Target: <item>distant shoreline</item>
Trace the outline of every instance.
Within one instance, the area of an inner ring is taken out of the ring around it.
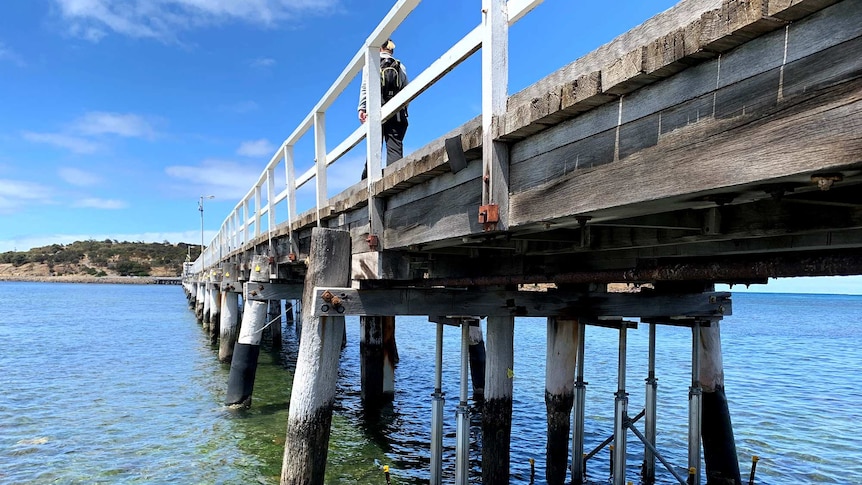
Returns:
[[[157,280],[165,277],[157,277],[147,276],[143,277],[125,276],[106,276],[100,277],[85,275],[49,276],[24,276],[0,275],[0,282],[28,282],[51,283],[74,283],[97,284],[156,284]]]

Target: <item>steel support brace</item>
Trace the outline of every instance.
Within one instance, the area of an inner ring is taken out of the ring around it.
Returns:
[[[689,424],[688,447],[688,463],[689,469],[694,469],[694,481],[692,485],[700,485],[701,453],[700,437],[701,433],[702,395],[702,390],[699,378],[700,365],[699,364],[699,356],[701,341],[700,322],[696,321],[692,327],[692,383],[689,394]]]
[[[443,410],[445,402],[445,394],[442,390],[442,366],[443,344],[443,322],[437,322],[437,330],[435,360],[435,391],[432,395],[432,420],[431,443],[431,476],[430,485],[442,485],[442,449],[443,427]]]
[[[587,384],[584,380],[584,375],[583,371],[585,358],[584,354],[585,348],[585,323],[579,319],[579,327],[577,345],[578,345],[576,367],[576,379],[574,391],[574,415],[572,449],[572,485],[582,485],[585,471],[584,442],[585,402]]]
[[[467,320],[462,320],[461,327],[461,361],[460,384],[460,401],[456,411],[456,458],[455,485],[469,485],[469,410],[467,401],[468,397],[468,360],[469,350],[469,324]]]
[[[648,370],[648,376],[646,380],[645,399],[645,416],[644,431],[646,443],[650,445],[645,448],[643,465],[642,470],[642,482],[649,485],[655,481],[655,455],[653,451],[656,443],[656,417],[657,395],[657,380],[655,376],[656,323],[649,323]]]
[[[663,456],[658,451],[653,444],[649,443],[646,437],[637,430],[632,421],[627,426],[644,445],[646,450],[647,450],[655,456],[677,480],[682,485],[686,485],[686,479],[681,476],[676,472],[671,464],[665,460]]]
[[[620,325],[618,364],[618,389],[615,400],[614,440],[613,461],[614,459],[612,481],[613,485],[625,485],[626,451],[626,425],[628,418],[627,414],[628,398],[626,391],[626,365],[627,325]]]

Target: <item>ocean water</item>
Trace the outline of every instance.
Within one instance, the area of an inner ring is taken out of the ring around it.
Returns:
[[[223,405],[229,366],[221,364],[193,315],[179,287],[0,282],[0,484],[148,483],[278,483],[293,367],[298,347],[293,326],[285,325],[282,351],[262,350],[251,410],[230,412]],[[727,392],[743,478],[746,484],[752,455],[760,456],[755,484],[862,484],[862,392],[857,381],[862,364],[861,296],[848,296],[734,293],[734,314],[721,322]],[[407,317],[396,320],[400,362],[396,370],[396,401],[380,414],[368,415],[361,409],[359,395],[358,318],[347,319],[348,345],[343,352],[327,471],[327,484],[385,484],[378,464],[390,465],[393,484],[427,484],[435,326],[420,318]],[[514,405],[511,461],[512,483],[530,484],[530,457],[536,460],[535,484],[544,483],[545,426],[544,385],[545,320],[517,319],[515,328]],[[687,417],[691,330],[662,326],[657,329],[658,449],[680,471],[686,466]],[[590,450],[612,433],[618,331],[588,326],[584,370],[587,387],[586,450]],[[453,481],[460,334],[457,328],[445,328],[444,389],[445,393],[444,480]],[[642,408],[648,337],[646,325],[628,332],[628,368],[629,414],[634,415]],[[471,432],[472,483],[480,483],[480,419],[475,415]],[[601,451],[587,465],[591,483],[608,483],[608,450]],[[629,435],[627,479],[637,484],[642,447]],[[658,484],[676,483],[657,463]]]

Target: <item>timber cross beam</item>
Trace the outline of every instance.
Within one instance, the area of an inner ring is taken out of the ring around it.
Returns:
[[[598,321],[625,316],[674,320],[682,318],[720,318],[731,314],[730,292],[681,293],[613,293],[570,290],[558,290],[550,292],[522,291],[495,289],[472,290],[468,289],[431,288],[367,289],[316,287],[314,298],[314,316],[365,315],[462,315],[591,318]]]

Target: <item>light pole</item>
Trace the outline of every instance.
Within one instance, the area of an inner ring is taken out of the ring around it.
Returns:
[[[204,250],[204,208],[203,201],[206,199],[212,199],[216,197],[213,195],[209,195],[205,196],[201,195],[199,201],[199,205],[198,210],[200,211],[201,223],[201,242],[200,255],[202,255]]]

